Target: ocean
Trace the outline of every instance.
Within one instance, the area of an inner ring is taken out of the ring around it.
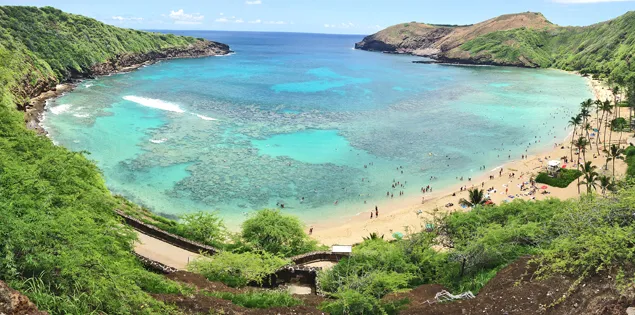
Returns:
[[[49,102],[43,125],[55,143],[76,151],[85,150],[102,171],[109,189],[159,213],[175,215],[196,211],[218,211],[230,226],[236,226],[252,211],[263,208],[279,208],[310,223],[347,217],[381,204],[382,213],[409,199],[415,202],[421,198],[420,187],[431,185],[435,191],[467,181],[523,155],[545,151],[568,135],[567,120],[578,110],[580,102],[592,96],[584,78],[561,71],[482,66],[455,66],[411,63],[419,57],[359,51],[351,47],[364,36],[287,33],[180,31],[172,33],[205,38],[229,44],[236,53],[228,56],[164,61],[132,72],[83,81],[74,91]]]

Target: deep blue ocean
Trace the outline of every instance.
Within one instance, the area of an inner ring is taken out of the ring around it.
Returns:
[[[592,96],[583,78],[560,71],[494,67],[478,67],[413,64],[417,57],[359,51],[351,48],[363,36],[285,33],[183,31],[173,33],[205,38],[229,44],[236,53],[229,56],[165,61],[132,72],[83,81],[73,92],[49,102],[44,125],[55,142],[72,150],[86,150],[101,169],[110,189],[158,212],[176,215],[199,210],[218,210],[231,226],[238,223],[252,210],[284,204],[284,211],[297,215],[309,222],[355,214],[380,204],[385,209],[407,200],[420,201],[419,189],[429,184],[438,189],[460,183],[456,177],[474,177],[492,169],[524,154],[541,152],[567,136],[566,122],[581,101]],[[392,188],[393,181],[407,184],[403,187]]]

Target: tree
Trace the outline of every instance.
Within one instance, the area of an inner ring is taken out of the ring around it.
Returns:
[[[570,151],[571,160],[573,160],[573,145],[576,134],[576,130],[579,125],[581,124],[582,120],[582,118],[580,114],[576,115],[578,116],[572,117],[571,117],[568,123],[568,126],[573,127],[573,134],[571,140],[571,144]]]
[[[624,154],[625,150],[624,149],[619,147],[618,145],[612,144],[609,150],[605,150],[606,155],[607,154],[606,164],[608,167],[608,162],[612,161],[612,173],[613,181],[615,181],[615,161],[619,159],[620,160],[624,160]]]
[[[384,234],[380,235],[376,232],[371,232],[368,237],[363,237],[363,240],[377,240],[381,239],[382,241],[384,238]]]
[[[588,144],[589,143],[587,139],[586,138],[581,136],[576,140],[573,142],[573,146],[575,146],[583,156],[583,161],[586,162],[586,147]]]
[[[587,194],[590,194],[592,191],[592,189],[597,189],[597,183],[599,175],[595,170],[597,166],[593,166],[591,161],[587,161],[589,162],[585,162],[584,166],[582,168],[584,179],[583,181],[578,183],[578,187],[580,185],[586,185],[587,187]]]
[[[603,145],[605,151],[607,148],[606,136],[607,134],[606,130],[610,120],[610,115],[612,114],[612,110],[613,108],[611,103],[607,100],[605,100],[602,104],[603,117],[605,113],[606,115],[606,121],[604,125],[603,140]]]
[[[189,239],[206,244],[211,244],[215,246],[221,246],[227,236],[227,231],[223,221],[216,212],[199,212],[191,214],[187,214],[180,217],[183,224],[183,236]]]
[[[308,235],[304,231],[304,226],[298,218],[290,215],[283,214],[278,210],[268,209],[264,209],[256,212],[249,217],[242,225],[242,238],[247,242],[251,244],[257,249],[263,250],[277,255],[290,256],[301,254],[317,249],[316,242],[309,239]]]
[[[597,131],[596,136],[596,150],[598,155],[600,154],[599,143],[600,135],[600,131],[602,123],[604,112],[604,111],[602,111],[602,103],[599,99],[594,102],[594,103],[596,110]],[[599,115],[600,110],[602,113],[602,116]]]
[[[603,175],[598,178],[602,192],[602,194],[605,195],[607,190],[611,190],[612,186],[610,177],[605,175]]]
[[[485,204],[487,200],[484,195],[484,190],[478,189],[479,188],[475,188],[473,189],[469,189],[468,192],[469,196],[467,200],[463,198],[459,199],[459,204],[463,206],[472,207]]]

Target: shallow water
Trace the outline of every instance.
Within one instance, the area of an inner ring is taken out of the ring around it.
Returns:
[[[592,96],[583,78],[558,71],[489,67],[470,67],[412,64],[414,57],[365,52],[350,49],[362,36],[273,33],[187,32],[191,35],[229,43],[237,53],[231,56],[167,61],[129,73],[85,81],[74,91],[50,103],[44,124],[54,141],[73,150],[86,150],[102,170],[110,189],[158,212],[176,214],[199,210],[219,210],[232,226],[252,210],[284,203],[284,210],[310,221],[346,216],[370,209],[375,203],[388,204],[386,192],[394,193],[395,199],[419,198],[419,188],[430,184],[436,189],[459,183],[457,177],[478,176],[481,166],[490,170],[525,153],[536,153],[552,146],[567,135],[566,122],[581,101]],[[406,183],[404,188],[392,188],[393,180]],[[397,197],[400,190],[405,191],[405,197]]]

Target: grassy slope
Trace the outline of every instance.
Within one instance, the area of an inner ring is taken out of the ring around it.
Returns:
[[[613,20],[585,27],[573,27],[544,30],[528,29],[524,28],[490,33],[467,42],[458,48],[447,53],[447,57],[453,58],[460,57],[501,64],[552,67],[568,70],[576,70],[600,75],[622,83],[635,79],[635,66],[631,61],[635,53],[635,12],[629,12]],[[470,56],[466,56],[464,52],[468,52]]]
[[[14,74],[7,82],[17,96],[24,97],[29,94],[27,90],[34,87],[40,82],[51,84],[67,78],[74,73],[86,72],[92,65],[103,62],[125,53],[144,53],[172,47],[184,47],[198,40],[194,38],[151,33],[128,29],[123,29],[104,24],[91,18],[66,13],[50,7],[41,8],[4,6],[0,8],[0,59],[3,67]],[[19,82],[28,82],[31,86],[18,86]]]
[[[54,145],[47,138],[38,136],[23,125],[23,113],[15,110],[16,104],[20,104],[40,85],[51,85],[67,77],[73,72],[85,71],[93,64],[103,62],[117,54],[145,52],[162,48],[187,45],[197,39],[126,30],[106,25],[91,19],[64,13],[53,8],[11,7],[0,7],[0,219],[0,279],[26,294],[42,309],[55,314],[87,314],[95,311],[112,314],[165,313],[171,310],[150,297],[147,292],[175,292],[181,289],[159,276],[145,271],[131,252],[134,235],[129,228],[122,226],[112,211],[117,202],[108,191],[97,167],[82,155]]]

